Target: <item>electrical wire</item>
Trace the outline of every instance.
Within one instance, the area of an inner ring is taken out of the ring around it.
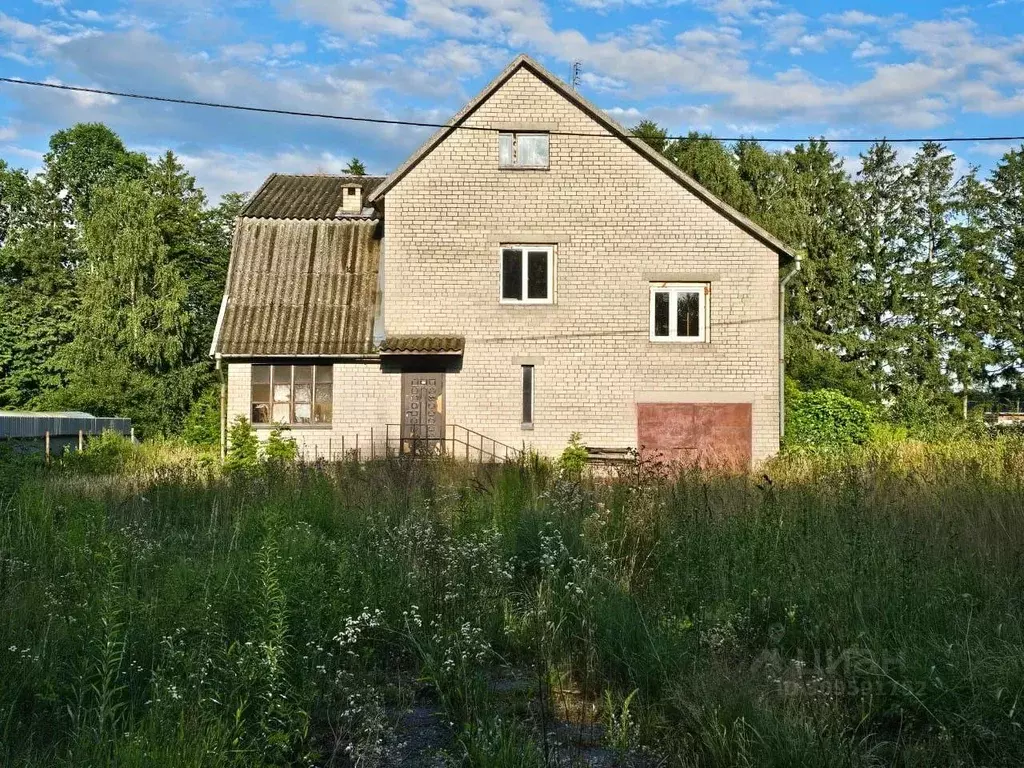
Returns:
[[[0,77],[0,83],[45,88],[62,91],[135,99],[155,102],[266,114],[371,124],[426,128],[496,132],[501,129],[478,126],[441,123],[312,112],[159,96],[6,77]],[[688,140],[730,142],[749,141],[763,143],[779,143],[792,144],[815,140],[836,144],[874,144],[884,141],[890,143],[962,143],[1009,142],[1024,141],[1024,135],[991,136],[962,136],[891,138],[886,137],[864,138],[837,138],[815,137],[793,138],[765,137],[724,137],[696,134],[663,137],[665,141]],[[620,138],[612,134],[552,130],[546,132],[551,135],[596,138]]]

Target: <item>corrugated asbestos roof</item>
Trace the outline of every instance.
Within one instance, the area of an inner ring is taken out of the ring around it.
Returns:
[[[239,215],[248,218],[269,218],[322,220],[340,218],[362,218],[362,213],[339,213],[342,203],[343,190],[347,187],[361,186],[363,204],[368,206],[367,198],[385,178],[378,176],[356,176],[300,175],[272,174],[256,192]]]
[[[378,296],[378,272],[380,241],[376,234],[377,223],[371,220],[309,221],[239,218],[236,227],[224,303],[211,353],[233,356],[352,355],[373,353],[373,328]]]
[[[450,354],[463,352],[465,341],[463,337],[457,336],[392,336],[385,339],[380,348],[381,353],[388,354]]]

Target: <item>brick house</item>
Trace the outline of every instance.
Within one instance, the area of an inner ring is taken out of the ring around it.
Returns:
[[[720,201],[528,57],[520,56],[391,175],[384,177],[270,176],[238,218],[227,287],[211,351],[227,370],[226,422],[244,414],[262,431],[273,422],[289,422],[305,456],[376,455],[388,448],[466,451],[471,457],[525,446],[555,456],[576,431],[587,445],[612,450],[639,446],[688,463],[749,466],[777,452],[781,430],[782,284],[799,266],[794,254],[771,235]]]

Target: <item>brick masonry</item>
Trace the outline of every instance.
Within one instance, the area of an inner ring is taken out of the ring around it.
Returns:
[[[458,130],[445,139],[386,194],[383,319],[387,334],[462,335],[466,340],[461,370],[446,377],[446,419],[514,446],[530,446],[546,454],[557,454],[577,430],[587,444],[608,448],[637,446],[637,405],[644,402],[750,403],[753,461],[764,460],[778,449],[778,255],[717,212],[619,139],[552,135],[548,170],[500,170],[495,133]],[[335,366],[335,423],[330,430],[301,432],[302,443],[318,451],[346,436],[400,421],[400,376],[366,363]],[[465,120],[471,126],[544,125],[563,131],[606,134],[606,130],[527,69],[520,69]],[[690,275],[712,276],[708,343],[654,343],[649,340],[650,281]],[[517,306],[499,304],[499,248],[502,243],[541,243],[555,246],[554,304]],[[246,365],[230,365],[229,415],[247,412],[249,378]],[[532,430],[521,425],[521,363],[535,364],[535,410]]]

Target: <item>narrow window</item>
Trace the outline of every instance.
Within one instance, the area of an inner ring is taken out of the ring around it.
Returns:
[[[315,370],[316,379],[315,384],[313,419],[314,423],[323,424],[330,424],[332,420],[332,398],[333,373],[332,366],[317,366]]]
[[[534,419],[534,365],[522,365],[522,425],[525,427],[532,427]]]
[[[706,298],[711,288],[706,284],[659,284],[651,286],[650,335],[651,341],[702,342],[707,341],[707,309]]]
[[[251,423],[256,424],[268,424],[271,420],[271,366],[261,365],[252,365],[251,399]]]
[[[547,133],[504,132],[499,134],[499,163],[500,167],[549,168],[549,137]]]
[[[272,366],[273,397],[272,418],[273,423],[286,424],[291,423],[291,366]]]
[[[520,303],[549,304],[553,302],[553,246],[507,246],[501,249],[501,283],[500,302],[505,303]]]
[[[287,424],[291,425],[330,424],[332,417],[332,387],[333,379],[331,366],[252,365],[250,418],[253,424]]]

